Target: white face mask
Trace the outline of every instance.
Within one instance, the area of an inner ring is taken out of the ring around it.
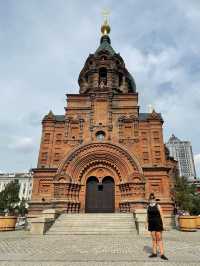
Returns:
[[[155,205],[156,204],[156,200],[154,199],[150,199],[150,205]]]

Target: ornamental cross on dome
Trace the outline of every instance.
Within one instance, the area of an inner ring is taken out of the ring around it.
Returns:
[[[110,13],[108,10],[104,9],[102,12],[102,14],[104,18],[104,23],[101,28],[101,31],[103,35],[106,35],[110,33],[110,27],[108,23],[108,17]]]
[[[102,12],[102,16],[104,17],[104,21],[108,21],[108,18],[110,14],[110,11],[107,9],[103,9]]]

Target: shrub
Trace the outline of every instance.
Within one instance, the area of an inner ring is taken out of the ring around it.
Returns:
[[[197,188],[195,184],[189,184],[186,177],[176,177],[175,180],[173,192],[174,192],[175,200],[176,204],[179,208],[179,209],[187,211],[191,214],[189,215],[199,215],[200,213],[200,195],[197,191]]]

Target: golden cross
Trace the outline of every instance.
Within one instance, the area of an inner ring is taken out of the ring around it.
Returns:
[[[102,12],[102,16],[104,17],[104,21],[107,22],[108,20],[109,14],[110,16],[110,11],[107,9],[103,9]]]

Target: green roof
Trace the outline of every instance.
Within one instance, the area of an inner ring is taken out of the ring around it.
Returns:
[[[96,51],[95,54],[96,54],[101,51],[106,50],[112,55],[116,54],[115,50],[114,50],[110,44],[111,43],[110,40],[109,36],[105,35],[106,36],[102,36],[101,40],[100,45]]]

